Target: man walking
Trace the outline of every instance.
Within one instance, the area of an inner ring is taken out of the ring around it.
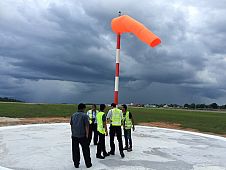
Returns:
[[[124,103],[122,106],[123,118],[123,124],[124,134],[125,142],[125,146],[124,150],[127,150],[128,152],[132,151],[132,140],[131,133],[131,129],[132,127],[134,132],[135,129],[134,124],[134,120],[132,116],[131,111],[130,113],[127,109],[127,107]],[[128,145],[129,142],[129,147]]]
[[[80,160],[80,153],[79,144],[81,145],[85,162],[87,168],[90,168],[92,165],[90,155],[90,149],[88,140],[89,128],[89,120],[88,116],[84,113],[86,107],[85,104],[81,103],[78,106],[78,111],[71,116],[71,121],[70,121],[72,136],[72,152],[73,160],[75,168],[79,168]]]
[[[89,117],[89,124],[90,122],[89,131],[89,135],[88,140],[89,138],[89,144],[91,143],[92,137],[92,133],[94,133],[94,136],[93,141],[94,145],[97,145],[98,138],[97,127],[97,123],[96,116],[98,112],[98,110],[96,110],[96,106],[94,103],[92,106],[92,109],[87,112],[87,114]]]
[[[106,152],[105,141],[105,135],[108,136],[108,133],[106,121],[106,116],[104,112],[106,106],[104,105],[106,104],[101,104],[100,107],[100,112],[98,112],[96,117],[97,119],[97,127],[98,135],[99,139],[97,147],[97,151],[96,158],[103,159],[107,156],[108,156],[110,155]],[[103,156],[100,154],[103,153]]]
[[[120,109],[116,108],[116,104],[114,103],[111,104],[112,109],[108,111],[107,118],[110,122],[110,142],[111,152],[110,150],[109,154],[114,155],[115,153],[115,147],[114,140],[115,134],[117,135],[117,139],[119,144],[119,149],[121,157],[124,158],[125,156],[123,152],[122,135],[121,127],[123,118],[122,111]]]

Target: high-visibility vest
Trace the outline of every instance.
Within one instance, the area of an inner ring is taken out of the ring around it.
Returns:
[[[125,129],[131,129],[132,127],[132,121],[129,117],[129,111],[127,111],[125,117]]]
[[[117,108],[115,108],[113,109],[112,110],[111,125],[114,126],[121,126],[122,121],[121,114],[121,110]]]
[[[102,112],[98,112],[96,116],[97,122],[97,131],[101,133],[101,134],[105,134],[105,129],[103,121],[103,115],[106,113]]]
[[[92,124],[93,122],[93,112],[94,111],[90,110],[88,112],[89,119],[89,123]],[[96,110],[96,116],[97,114],[97,113],[100,111]]]

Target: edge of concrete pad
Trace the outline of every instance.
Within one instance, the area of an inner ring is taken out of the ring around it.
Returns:
[[[164,128],[147,126],[137,125],[135,126],[141,128],[154,129],[165,130],[174,132],[178,132],[187,134],[191,134],[193,135],[205,137],[221,140],[226,141],[226,138],[224,137],[210,134],[206,134],[199,132],[194,132],[182,130],[174,129]],[[41,126],[58,125],[66,125],[70,126],[70,124],[68,123],[44,123],[42,124],[36,124],[22,125],[18,125],[6,126],[0,127],[0,132],[1,130],[12,129],[25,127],[34,127]]]

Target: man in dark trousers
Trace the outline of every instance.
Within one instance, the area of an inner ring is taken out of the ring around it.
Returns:
[[[121,157],[124,158],[125,156],[123,152],[122,136],[122,132],[121,128],[123,117],[122,111],[120,109],[116,108],[116,104],[114,103],[111,104],[112,108],[113,109],[110,109],[107,115],[107,118],[110,122],[110,142],[111,152],[110,150],[109,154],[114,155],[115,153],[115,147],[114,140],[115,134],[117,135],[117,139],[119,144],[119,149]]]
[[[108,136],[108,133],[106,121],[106,116],[104,112],[105,108],[106,108],[105,104],[101,104],[100,107],[100,112],[98,112],[96,117],[97,121],[97,127],[98,135],[99,139],[97,147],[97,151],[96,158],[103,159],[107,156],[108,156],[110,155],[106,152],[105,141],[105,135]],[[103,153],[103,156],[100,154]]]
[[[90,122],[89,131],[89,135],[88,140],[89,138],[89,144],[91,143],[92,137],[92,133],[94,133],[93,141],[94,145],[97,145],[98,139],[97,127],[97,123],[96,116],[98,112],[98,110],[96,110],[96,106],[94,103],[92,106],[92,109],[87,112],[87,114],[89,117],[89,124]]]
[[[123,124],[124,134],[125,142],[125,146],[124,150],[127,150],[128,152],[132,151],[132,143],[131,130],[132,128],[134,132],[135,129],[134,124],[134,120],[132,114],[132,113],[127,110],[127,106],[124,104],[122,105],[123,119]]]
[[[71,117],[71,121],[70,122],[71,126],[72,138],[72,152],[74,164],[75,168],[79,168],[80,160],[80,153],[79,144],[81,145],[85,162],[87,168],[90,168],[92,165],[90,155],[90,150],[88,138],[89,128],[89,118],[84,112],[86,107],[85,104],[81,103],[78,106],[78,111],[74,113]]]

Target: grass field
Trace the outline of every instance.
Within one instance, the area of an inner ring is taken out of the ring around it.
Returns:
[[[40,117],[67,117],[71,115],[72,113],[76,111],[77,106],[72,104],[35,104],[17,103],[0,103],[0,117],[6,116],[5,117],[17,118],[21,118]]]
[[[218,134],[226,135],[226,112],[212,112],[194,111],[171,109],[165,109],[159,108],[155,109],[149,108],[128,108],[133,113],[136,123],[147,122],[161,122],[174,123],[181,124],[181,127],[186,128],[190,128],[198,130],[202,132],[210,132]],[[37,117],[69,117],[72,113],[76,111],[77,106],[70,104],[35,104],[13,103],[0,103],[0,117],[24,118]],[[87,110],[90,108],[88,106]]]

